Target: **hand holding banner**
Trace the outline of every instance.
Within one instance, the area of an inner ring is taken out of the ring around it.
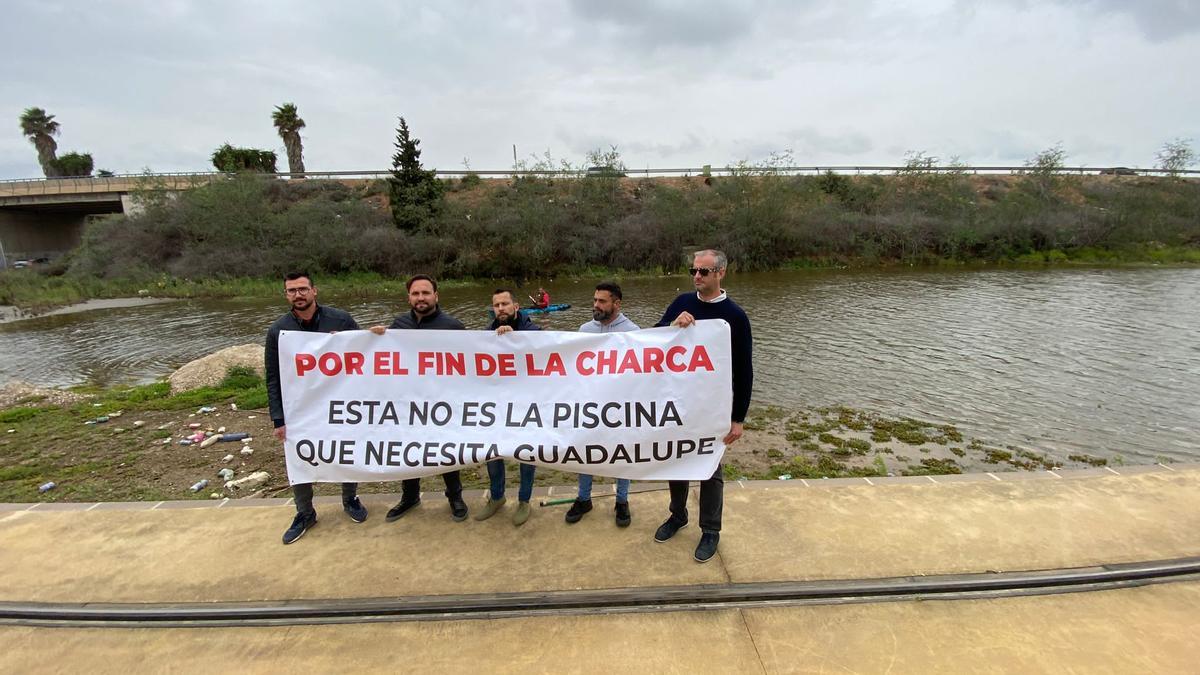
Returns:
[[[499,336],[489,331],[388,331],[383,337],[361,330],[333,334],[285,331],[279,337],[280,378],[288,431],[284,449],[291,483],[386,481],[433,475],[500,457],[561,470],[640,480],[703,480],[712,475],[723,454],[732,403],[729,325],[714,319],[683,329],[668,327],[621,333],[514,332]]]

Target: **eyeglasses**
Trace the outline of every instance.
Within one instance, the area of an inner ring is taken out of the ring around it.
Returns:
[[[301,288],[293,288],[285,289],[285,294],[290,296],[293,295],[301,295],[309,293],[313,289],[309,287],[303,287]]]
[[[716,267],[708,268],[702,267],[700,268],[688,268],[689,275],[694,276],[698,273],[703,277],[707,277],[710,273],[714,273],[714,274],[723,268]]]

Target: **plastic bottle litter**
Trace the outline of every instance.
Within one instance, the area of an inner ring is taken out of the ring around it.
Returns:
[[[199,423],[191,423],[187,426],[192,429],[197,429],[203,426]]]
[[[123,412],[124,411],[118,411],[111,413],[107,416],[110,418],[116,418],[122,416]]]
[[[213,435],[207,438],[200,442],[200,446],[203,448],[206,448],[220,441],[220,436]]]
[[[172,437],[168,437],[161,440],[161,444],[164,445],[170,444],[172,441]]]
[[[217,474],[219,478],[225,481],[233,480],[234,472],[231,468],[222,468]]]
[[[216,412],[216,408],[212,406],[201,406],[197,411],[197,413],[207,413]]]
[[[138,420],[133,422],[133,426],[136,427],[141,427],[145,425],[145,421]]]
[[[222,461],[227,463],[233,460],[234,459],[234,455],[230,454],[228,454],[222,458]]]
[[[39,493],[44,493],[55,488],[56,487],[56,483],[52,481],[40,485],[38,489]]]
[[[792,478],[791,474],[783,474],[779,476],[778,475],[778,480],[791,480]]]
[[[246,440],[250,438],[250,433],[239,432],[237,433],[228,433],[222,434],[219,438],[221,442],[229,442]]]
[[[178,444],[182,446],[189,446],[193,444],[193,443],[194,442],[189,439],[185,438],[183,439],[179,439]]]
[[[207,479],[203,479],[192,485],[189,489],[193,492],[198,492],[206,487],[209,483]]]

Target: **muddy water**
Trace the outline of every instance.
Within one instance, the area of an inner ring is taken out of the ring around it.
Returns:
[[[1059,269],[1049,270],[806,272],[737,275],[726,280],[731,295],[749,311],[755,336],[755,403],[786,405],[842,405],[960,425],[966,433],[997,443],[1012,443],[1061,455],[1081,452],[1138,463],[1167,459],[1200,461],[1200,269]],[[183,363],[229,345],[261,341],[267,325],[286,309],[281,296],[251,301],[188,301],[67,314],[0,324],[0,383],[14,379],[45,385],[149,381],[165,375]],[[629,280],[625,284],[627,314],[643,326],[652,325],[675,294],[689,287],[686,277]],[[546,282],[555,302],[573,303],[573,309],[537,319],[548,329],[572,330],[589,318],[590,283]],[[490,286],[443,288],[443,307],[473,328],[484,328]],[[389,322],[402,303],[400,296],[350,300],[322,296],[322,301],[349,309],[363,326]]]

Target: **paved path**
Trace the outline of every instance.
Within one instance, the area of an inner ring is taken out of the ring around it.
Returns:
[[[393,524],[381,518],[393,499],[374,495],[364,500],[373,514],[365,524],[352,524],[328,499],[318,505],[321,523],[293,546],[278,543],[293,511],[286,501],[230,502],[219,508],[174,503],[138,509],[116,506],[4,505],[0,521],[0,600],[56,602],[187,602],[370,597],[876,577],[1071,567],[1200,555],[1200,467],[1151,468],[1024,475],[1025,479],[1000,481],[984,476],[941,481],[771,483],[727,486],[724,533],[718,558],[703,566],[690,560],[699,533],[694,523],[665,545],[652,542],[652,533],[666,513],[666,492],[633,495],[634,526],[616,528],[608,499],[576,526],[562,523],[565,507],[539,509],[521,529],[510,523],[511,506],[491,521],[452,523],[443,497],[428,493],[421,507]],[[514,619],[278,628],[130,629],[0,628],[0,640],[17,647],[0,651],[0,672],[155,669],[142,655],[170,670],[282,671],[301,665],[318,672],[342,666],[429,671],[458,667],[481,671],[674,670],[694,672],[909,672],[1024,671],[1191,672],[1200,660],[1200,582],[1178,582],[1132,589],[1020,598]],[[43,661],[65,647],[65,657]]]

